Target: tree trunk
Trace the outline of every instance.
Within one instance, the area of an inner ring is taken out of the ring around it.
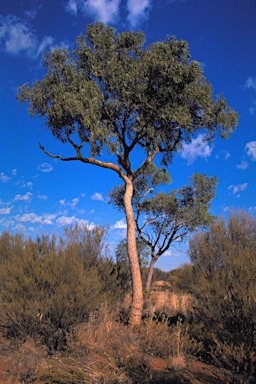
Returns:
[[[133,294],[131,310],[129,320],[130,325],[134,327],[139,327],[141,323],[142,318],[143,302],[143,292],[141,272],[140,268],[136,242],[136,230],[132,205],[133,183],[131,179],[125,176],[125,183],[126,185],[124,197],[124,202],[127,224],[127,247],[132,277],[133,290]]]
[[[148,274],[146,285],[146,292],[149,293],[150,291],[153,274],[155,261],[155,259],[153,258],[151,258]]]

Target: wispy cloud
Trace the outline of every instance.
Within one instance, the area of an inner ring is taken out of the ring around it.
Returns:
[[[192,164],[198,157],[205,158],[205,159],[211,156],[212,151],[214,146],[210,146],[208,141],[206,141],[205,135],[201,134],[199,134],[197,138],[193,140],[192,141],[192,142],[188,144],[184,143],[182,148],[181,157],[187,160],[188,165]]]
[[[249,157],[250,157],[252,161],[256,161],[256,141],[250,141],[252,142],[248,142],[245,147],[246,152]]]
[[[9,215],[11,212],[12,207],[7,207],[9,208],[0,208],[0,215]]]
[[[127,18],[131,26],[136,26],[140,20],[147,18],[148,16],[149,11],[151,7],[151,0],[128,0],[127,2],[128,16]]]
[[[54,40],[52,37],[48,36],[47,35],[39,45],[37,49],[37,56],[38,56],[47,50],[48,47],[52,47],[53,46]]]
[[[1,48],[10,54],[16,55],[20,53],[25,51],[30,55],[34,52],[37,44],[36,38],[32,32],[29,25],[25,22],[23,22],[15,16],[9,15],[5,17],[1,16],[0,21],[1,22],[0,33]]]
[[[118,21],[119,17],[121,0],[68,0],[65,6],[65,10],[74,15],[78,15],[78,12],[82,12],[86,16],[90,15],[96,20],[102,21],[107,24],[110,23],[114,23]],[[152,0],[127,0],[126,5],[127,13],[127,19],[129,23],[133,27],[137,25],[139,21],[145,20],[148,16],[152,4]]]
[[[9,15],[5,17],[0,15],[0,49],[10,54],[15,56],[24,53],[31,58],[37,58],[48,46],[53,44],[53,38],[48,36],[44,38],[42,42],[38,41],[37,36],[33,33],[31,25],[25,20],[21,20],[21,19],[13,15]]]
[[[67,199],[62,199],[59,201],[61,205],[65,207],[67,206],[72,208],[76,208],[75,207],[79,202],[79,198],[76,198],[72,199],[72,200],[68,202],[68,201],[65,200]]]
[[[56,218],[56,214],[50,214],[38,215],[34,213],[28,213],[21,215],[17,215],[15,216],[15,220],[19,222],[28,222],[41,224],[45,224],[52,225],[55,218]]]
[[[91,197],[92,200],[100,201],[104,201],[104,200],[103,196],[99,193],[94,193]]]
[[[77,14],[79,9],[85,16],[91,15],[95,20],[100,21],[107,23],[113,22],[117,19],[119,11],[120,0],[69,0],[66,6],[66,10],[73,14]]]
[[[89,229],[91,229],[95,227],[95,225],[94,223],[90,223],[86,220],[82,219],[79,219],[74,216],[66,216],[64,215],[60,217],[56,220],[56,223],[62,226],[66,226],[71,225],[76,223],[79,225],[84,226]]]
[[[24,195],[17,194],[14,198],[14,201],[31,201],[32,195],[32,193],[30,192],[28,192]]]
[[[39,200],[44,201],[48,199],[48,196],[44,195],[40,195],[40,193],[38,196]]]
[[[49,165],[51,164],[44,162],[46,163],[43,163],[38,166],[38,170],[42,171],[40,172],[48,173],[52,171],[53,171],[53,169],[52,165]]]
[[[250,76],[246,81],[244,87],[247,89],[254,91],[256,91],[256,77],[254,77]],[[250,113],[251,114],[253,115],[256,111],[256,101],[255,99],[252,103],[252,105],[249,109]]]
[[[1,172],[0,175],[0,180],[4,183],[6,183],[11,180],[11,177],[10,177],[6,175],[4,174],[6,173]]]
[[[10,174],[10,176],[7,175],[3,172],[0,173],[0,181],[4,183],[8,182],[9,181],[14,177],[16,176],[17,172],[17,170],[15,169],[13,169]]]
[[[246,81],[245,84],[245,88],[250,89],[252,89],[256,91],[256,77],[254,77],[250,76]]]
[[[236,167],[237,169],[246,170],[244,169],[248,168],[248,163],[246,161],[242,161],[239,165],[238,163]]]
[[[244,184],[235,185],[231,185],[227,188],[232,191],[232,193],[238,197],[240,197],[240,195],[237,195],[239,192],[243,191],[248,188],[248,183],[242,183]]]
[[[79,1],[75,0],[69,0],[67,4],[65,6],[66,11],[67,11],[75,15],[77,15],[78,11],[78,5]]]

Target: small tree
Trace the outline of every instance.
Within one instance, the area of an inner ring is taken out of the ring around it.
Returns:
[[[174,242],[181,241],[189,234],[202,227],[207,227],[212,221],[214,217],[208,212],[211,201],[215,194],[217,179],[214,177],[207,177],[206,175],[194,174],[189,184],[178,190],[172,190],[167,193],[161,192],[154,195],[150,196],[158,184],[162,182],[168,183],[169,179],[168,175],[164,171],[155,167],[153,163],[147,169],[148,173],[139,176],[134,183],[134,192],[132,201],[135,214],[136,227],[139,239],[146,245],[149,251],[151,259],[149,267],[146,285],[146,291],[150,291],[153,274],[154,266],[159,257],[165,253],[172,246]],[[112,189],[109,195],[111,203],[120,209],[124,209],[123,199],[124,189],[123,184]]]
[[[181,147],[184,140],[190,140],[200,129],[205,129],[209,139],[213,138],[219,129],[222,137],[229,137],[237,123],[237,115],[222,96],[214,100],[211,86],[204,76],[199,62],[191,61],[187,43],[172,37],[144,48],[145,36],[140,32],[125,32],[116,34],[113,28],[100,23],[89,25],[86,35],[78,37],[77,48],[72,55],[68,50],[59,49],[48,53],[43,60],[47,73],[42,81],[37,81],[31,88],[27,83],[21,88],[17,99],[21,102],[29,101],[31,117],[37,115],[46,118],[46,123],[53,135],[63,143],[68,143],[75,152],[67,157],[52,154],[40,145],[47,155],[65,161],[75,160],[109,169],[118,174],[125,184],[124,202],[127,224],[127,243],[133,282],[133,299],[129,322],[135,326],[140,325],[143,305],[143,297],[142,282],[136,246],[136,230],[132,206],[133,184],[137,177],[145,172],[148,165],[158,154],[166,167],[171,161],[173,156]],[[144,159],[137,167],[132,163],[134,150],[141,149]],[[114,160],[101,160],[101,156],[106,156],[106,149]]]

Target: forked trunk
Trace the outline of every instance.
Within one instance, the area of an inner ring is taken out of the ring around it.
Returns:
[[[155,260],[153,257],[150,262],[149,270],[148,271],[148,275],[146,283],[146,292],[149,293],[150,291],[152,280],[154,268]]]
[[[132,276],[133,294],[131,310],[129,320],[130,325],[134,327],[139,327],[141,323],[142,318],[143,302],[143,293],[142,280],[137,250],[136,239],[136,230],[135,226],[134,215],[132,205],[133,185],[132,180],[127,177],[125,180],[126,185],[124,197],[124,203],[126,215],[127,225],[127,238],[128,256],[129,256],[131,272]]]

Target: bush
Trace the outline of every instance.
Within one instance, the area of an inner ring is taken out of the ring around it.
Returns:
[[[189,255],[193,264],[194,278],[193,292],[197,300],[193,321],[192,334],[203,341],[206,352],[204,356],[210,356],[216,364],[222,364],[226,367],[249,378],[254,377],[256,369],[256,273],[256,219],[242,211],[236,212],[232,212],[227,223],[221,218],[211,225],[209,231],[196,234],[190,241]]]
[[[80,230],[80,238],[67,241],[61,240],[60,245],[56,246],[56,240],[54,236],[50,239],[46,237],[38,238],[35,242],[31,239],[25,240],[19,235],[13,236],[5,232],[0,236],[0,257],[2,261],[0,273],[0,328],[6,336],[18,340],[24,340],[29,337],[37,338],[48,347],[49,352],[65,348],[67,334],[75,325],[88,320],[90,313],[99,309],[100,305],[107,299],[106,279],[102,279],[102,273],[104,262],[108,267],[104,273],[110,275],[111,267],[110,261],[104,259],[102,253],[96,254],[91,252],[95,239],[97,239],[95,250],[101,251],[104,231],[96,228],[91,232],[86,228],[77,228],[70,228],[79,235]],[[86,241],[88,241],[89,254],[87,259],[87,251]]]

